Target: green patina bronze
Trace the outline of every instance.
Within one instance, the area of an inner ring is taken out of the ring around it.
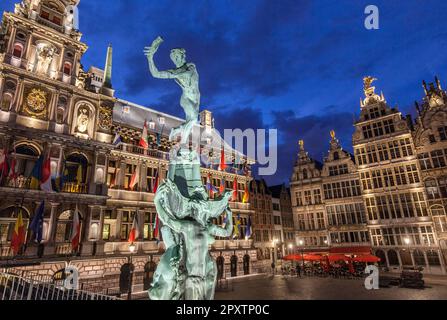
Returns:
[[[170,139],[174,140],[180,135],[180,143],[171,149],[168,177],[158,188],[154,201],[159,218],[163,225],[161,231],[166,250],[159,263],[148,296],[153,300],[212,300],[214,296],[217,274],[217,268],[216,263],[209,253],[209,246],[215,241],[215,237],[230,237],[233,231],[232,214],[228,204],[232,193],[227,192],[217,199],[210,200],[201,179],[199,154],[189,149],[189,139],[194,125],[198,123],[199,108],[200,102],[199,78],[195,65],[186,61],[186,53],[184,49],[172,49],[171,58],[177,68],[165,71],[160,71],[156,68],[153,58],[163,40],[159,36],[150,47],[145,47],[145,53],[148,59],[150,71],[153,77],[163,79],[174,79],[181,88],[183,92],[180,103],[186,114],[186,120],[183,125],[172,130]],[[226,213],[226,223],[223,227],[212,224],[212,219],[216,218]]]

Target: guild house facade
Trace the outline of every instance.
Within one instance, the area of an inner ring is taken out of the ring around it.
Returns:
[[[447,229],[446,213],[447,183],[447,96],[438,79],[428,85],[423,82],[425,94],[421,103],[416,103],[418,115],[415,122],[410,116],[403,117],[399,110],[388,105],[383,94],[377,95],[372,84],[375,79],[367,76],[364,80],[365,98],[361,100],[360,118],[356,121],[353,142],[354,155],[344,151],[335,136],[335,132],[331,132],[330,150],[323,165],[310,158],[301,140],[298,158],[291,181],[291,189],[297,241],[305,251],[338,253],[352,255],[371,252],[381,258],[381,264],[397,272],[404,267],[423,267],[425,273],[445,274],[447,253],[446,233]]]
[[[156,185],[166,177],[171,144],[168,138],[171,129],[180,125],[183,120],[118,98],[112,85],[112,47],[108,48],[104,70],[93,66],[86,72],[80,62],[88,46],[81,41],[82,35],[74,24],[70,8],[78,5],[79,0],[50,0],[32,1],[26,0],[16,5],[14,12],[4,12],[0,32],[0,151],[3,159],[7,159],[8,166],[0,181],[0,267],[14,268],[52,277],[69,265],[75,265],[80,270],[80,281],[84,288],[100,291],[105,288],[128,292],[130,270],[134,267],[133,291],[140,291],[149,287],[158,261],[164,249],[163,243],[155,234],[156,212],[153,201]],[[221,188],[237,193],[230,205],[239,228],[238,236],[228,240],[218,239],[210,249],[225,277],[257,272],[258,256],[250,234],[246,232],[247,224],[254,212],[246,196],[246,187],[251,181],[250,161],[243,158],[243,165],[220,170],[212,164],[202,169],[204,185],[209,180],[217,189]],[[31,232],[26,232],[26,244],[16,256],[11,249],[12,233],[20,211],[26,231],[42,200],[44,202],[43,241],[39,246],[31,238]],[[33,187],[31,177],[39,159],[49,159],[52,181],[52,193]],[[80,246],[73,252],[71,237],[75,211],[80,214]],[[139,235],[135,242],[136,248],[132,254],[129,250],[128,235],[137,216]],[[215,127],[211,111],[201,112],[201,124],[206,130]],[[148,148],[138,147],[145,121],[148,132]],[[232,150],[228,147],[223,150],[227,163],[233,163]],[[218,163],[223,154],[209,154]]]

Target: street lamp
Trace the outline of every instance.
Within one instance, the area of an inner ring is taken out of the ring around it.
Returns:
[[[136,246],[133,242],[129,245],[129,250],[130,254],[128,258],[129,270],[129,278],[128,291],[128,295],[127,299],[130,300],[131,300],[132,296],[132,290],[133,274],[132,255],[135,252]]]
[[[277,257],[277,253],[276,246],[278,242],[278,240],[277,239],[273,239],[272,243],[273,245],[273,251],[274,249],[273,256],[273,261],[276,265]]]

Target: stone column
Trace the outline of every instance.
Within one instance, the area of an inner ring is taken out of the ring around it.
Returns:
[[[96,185],[95,180],[96,170],[98,158],[98,154],[95,152],[93,159],[93,163],[90,166],[90,172],[86,172],[88,173],[87,177],[88,181],[86,181],[86,185],[87,184],[89,189],[88,192],[90,194],[96,194]]]
[[[3,89],[5,81],[5,75],[1,70],[0,72],[0,96],[2,99],[3,93]],[[2,100],[1,98],[0,100]]]
[[[24,50],[26,50],[26,54],[25,58],[27,63],[26,68],[27,69],[28,69],[28,65],[31,54],[32,53],[30,49],[31,47],[32,41],[33,29],[35,28],[32,28],[28,34],[28,38]]]
[[[55,121],[57,108],[58,103],[60,94],[59,91],[55,90],[56,91],[52,91],[52,98],[51,103],[49,107],[49,115],[48,119],[52,122],[54,122]]]
[[[57,224],[57,220],[58,210],[59,204],[55,203],[51,203],[51,213],[49,223],[49,228],[48,243],[49,245],[54,246],[55,242],[56,232]]]
[[[120,211],[117,211],[116,227],[115,240],[119,242],[120,240],[121,242],[121,227],[122,215],[122,211],[118,210]]]
[[[121,161],[120,166],[121,166],[119,172],[118,170],[117,185],[120,190],[121,189],[124,187],[124,180],[127,163],[125,161]]]
[[[12,109],[15,113],[18,113],[20,110],[20,106],[21,98],[23,94],[24,85],[22,77],[17,79],[16,91],[14,97],[14,99],[11,110]]]
[[[17,29],[15,24],[14,23],[11,25],[11,29],[10,38],[8,44],[7,52],[12,55],[14,46],[13,45],[15,40],[16,34]]]
[[[142,162],[140,166],[140,178],[141,178],[140,182],[140,187],[141,191],[146,191],[148,186],[147,183],[147,177],[146,179],[147,173],[147,166],[145,162]]]

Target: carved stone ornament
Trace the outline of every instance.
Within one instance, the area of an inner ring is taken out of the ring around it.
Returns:
[[[112,126],[112,112],[109,108],[101,106],[100,108],[99,115],[99,119],[98,123],[100,128],[103,130],[110,131],[110,130]]]
[[[44,90],[33,88],[28,94],[25,101],[24,109],[25,113],[31,116],[38,118],[45,118],[47,111],[47,94]]]

